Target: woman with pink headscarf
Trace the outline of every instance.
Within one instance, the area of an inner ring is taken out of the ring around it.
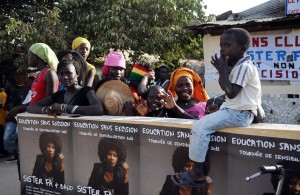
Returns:
[[[103,76],[104,78],[98,82],[95,88],[96,92],[101,85],[107,81],[112,80],[122,80],[124,76],[124,72],[126,68],[125,60],[124,55],[120,52],[111,51],[108,55],[108,57],[104,63],[103,70]]]

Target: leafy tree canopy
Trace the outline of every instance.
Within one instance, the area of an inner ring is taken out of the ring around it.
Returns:
[[[201,22],[205,22],[209,19],[204,15],[202,0],[95,0],[91,1],[87,0],[3,0],[0,6],[1,13],[0,18],[0,61],[9,59],[13,59],[20,69],[26,68],[26,53],[30,45],[36,42],[45,42],[52,48],[56,50],[69,48],[73,39],[79,36],[85,37],[91,41],[93,48],[91,60],[100,55],[106,55],[110,49],[125,51],[129,52],[134,61],[139,55],[146,53],[160,56],[160,59],[174,64],[181,58],[202,58],[203,53],[201,36],[185,29],[191,19],[196,19]]]

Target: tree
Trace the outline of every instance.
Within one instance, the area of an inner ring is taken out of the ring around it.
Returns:
[[[66,48],[65,35],[65,28],[63,24],[60,20],[60,9],[56,8],[57,2],[53,0],[41,1],[29,0],[14,1],[6,0],[6,2],[1,4],[0,9],[2,14],[0,16],[1,20],[0,27],[0,34],[1,38],[0,43],[0,62],[5,61],[12,61],[17,67],[19,71],[25,70],[28,67],[26,54],[28,49],[33,43],[40,42],[45,42],[53,49]]]
[[[81,1],[83,0],[66,0],[61,5],[61,9],[64,10],[64,16],[70,31],[74,32],[72,39],[79,35],[87,37],[91,42],[97,52],[107,53],[110,48],[131,51],[135,51],[132,57],[135,58],[143,53],[147,53],[161,56],[161,58],[170,61],[181,58],[188,57],[198,58],[202,57],[202,49],[201,37],[190,32],[182,27],[187,26],[189,21],[196,18],[203,22],[207,20],[202,9],[202,0],[117,0],[113,1],[107,0]]]
[[[79,35],[88,38],[93,45],[92,60],[99,55],[106,55],[111,48],[118,50],[129,52],[134,61],[143,53],[159,55],[162,60],[172,64],[176,64],[179,58],[201,58],[203,54],[201,37],[188,30],[184,29],[190,20],[195,19],[204,22],[208,20],[203,11],[202,0],[95,0],[91,1],[87,0],[20,0],[16,1],[6,0],[0,6],[1,13],[0,32],[1,37],[0,44],[0,62],[9,59],[14,60],[19,69],[26,68],[25,55],[29,46],[36,42],[45,42],[54,50],[70,48],[72,40]]]

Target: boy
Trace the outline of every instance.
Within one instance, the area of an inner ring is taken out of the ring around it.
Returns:
[[[176,173],[178,174],[171,176],[174,183],[180,186],[194,187],[205,186],[205,181],[203,171],[203,163],[205,159],[210,139],[210,135],[220,129],[228,127],[244,127],[251,124],[255,115],[257,114],[257,107],[261,98],[261,85],[257,69],[253,64],[249,56],[245,57],[245,53],[249,47],[250,43],[250,34],[246,30],[239,28],[233,28],[226,31],[221,35],[220,42],[220,57],[214,56],[212,56],[212,64],[217,70],[219,74],[219,83],[221,88],[225,93],[226,97],[225,101],[217,112],[207,115],[193,125],[190,137],[189,156],[191,160],[195,161],[194,168],[188,172]]]

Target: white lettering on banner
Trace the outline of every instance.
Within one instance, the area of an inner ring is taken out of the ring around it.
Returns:
[[[91,187],[87,186],[82,186],[78,185],[77,188],[77,192],[85,194],[94,195],[100,195],[100,190],[96,190]]]
[[[300,162],[300,158],[299,157],[289,156],[279,155],[275,155],[275,159],[278,160],[284,160],[296,162]]]
[[[41,132],[50,132],[55,133],[59,133],[62,131],[55,129],[47,129],[39,128],[38,130]]]
[[[213,142],[226,143],[227,142],[227,138],[224,136],[219,136],[211,135],[211,137],[210,141]]]
[[[71,125],[71,123],[70,122],[60,121],[51,121],[53,126],[68,127],[72,126]]]
[[[154,139],[149,139],[147,140],[151,143],[158,144],[166,144],[166,141],[163,139],[158,140]]]
[[[115,126],[114,130],[118,132],[133,133],[138,133],[138,128],[131,127],[125,126]]]
[[[251,38],[251,44],[247,52],[247,54],[251,56],[252,61],[258,70],[261,80],[298,80],[300,77],[300,36],[296,34],[290,34],[286,35],[253,35]]]
[[[43,120],[41,120],[41,125],[51,125],[51,121]]]
[[[42,179],[38,178],[35,176],[31,176],[23,175],[23,181],[26,182],[36,184],[43,185]]]
[[[242,155],[246,156],[259,157],[263,157],[263,153],[262,153],[258,151],[254,152],[250,151],[239,150],[239,153]]]
[[[99,125],[94,123],[84,122],[74,122],[74,127],[77,128],[92,129],[98,129],[99,127]]]
[[[189,138],[189,134],[191,133],[188,132],[178,131],[177,134],[177,138]]]
[[[142,133],[145,134],[149,135],[164,136],[171,137],[175,135],[174,131],[159,129],[158,129],[142,128]]]
[[[18,123],[22,124],[33,125],[39,125],[39,120],[29,119],[18,119]]]
[[[293,144],[285,143],[281,142],[280,144],[279,142],[279,150],[292,151],[300,152],[300,144]]]
[[[237,145],[247,146],[252,147],[271,148],[275,148],[276,145],[275,142],[264,141],[260,140],[249,139],[245,139],[232,137],[232,144]]]
[[[119,139],[124,140],[127,138],[125,136],[117,135],[104,134],[100,134],[99,132],[99,137],[104,138],[108,138]]]
[[[34,128],[30,127],[31,128],[23,127],[23,130],[28,131],[34,131]]]
[[[180,142],[174,142],[174,146],[180,147],[179,146],[185,147],[189,147],[189,144],[188,143]]]

